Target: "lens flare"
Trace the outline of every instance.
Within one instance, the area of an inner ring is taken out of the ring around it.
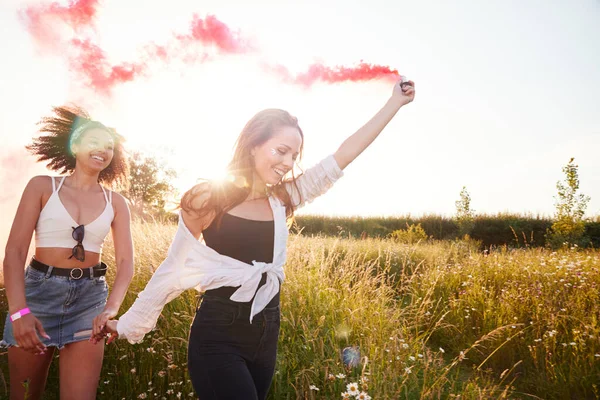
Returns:
[[[353,368],[358,366],[360,362],[360,351],[358,347],[354,346],[352,347],[347,347],[342,350],[342,361],[344,365],[348,368]]]

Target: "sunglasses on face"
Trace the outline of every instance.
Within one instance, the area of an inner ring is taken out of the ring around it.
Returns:
[[[85,261],[85,251],[82,243],[85,235],[84,225],[80,225],[77,227],[72,227],[73,230],[72,235],[73,239],[77,241],[77,243],[72,250],[72,254],[68,259],[74,258],[82,262]]]

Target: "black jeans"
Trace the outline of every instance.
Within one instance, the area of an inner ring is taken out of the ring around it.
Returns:
[[[188,368],[192,384],[200,400],[225,399],[265,399],[269,390],[275,369],[280,322],[280,306],[266,308],[254,317],[251,324],[249,320],[250,310],[249,305],[237,303],[225,298],[206,295],[197,311],[191,328],[188,346]]]

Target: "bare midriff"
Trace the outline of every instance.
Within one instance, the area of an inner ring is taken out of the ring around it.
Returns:
[[[37,247],[35,253],[35,259],[40,262],[57,268],[88,268],[98,264],[100,261],[101,255],[95,252],[85,251],[85,261],[81,262],[73,257],[69,259],[72,254],[72,249],[66,248],[43,248]]]

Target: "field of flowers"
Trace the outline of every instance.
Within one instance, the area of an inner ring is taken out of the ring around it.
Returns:
[[[600,399],[600,252],[596,250],[566,249],[558,252],[542,249],[499,249],[481,253],[477,244],[469,241],[438,241],[404,244],[387,239],[364,239],[294,236],[290,237],[285,283],[282,288],[282,324],[277,368],[270,394],[271,399],[429,399],[493,399],[497,398]],[[188,291],[166,306],[155,330],[141,344],[133,346],[121,341],[108,345],[98,395],[98,399],[162,399],[193,398],[193,391],[186,372],[186,337],[196,308],[197,292]],[[121,311],[126,310],[164,257],[175,229],[174,225],[135,222],[136,275]],[[5,351],[0,350],[0,398],[7,395],[8,375]],[[58,370],[55,362],[51,369],[47,390],[47,399],[57,399]],[[0,328],[3,323],[7,307],[4,291],[0,288]],[[346,367],[342,361],[343,349],[359,361],[355,367]],[[114,266],[112,247],[108,245],[103,260]]]

